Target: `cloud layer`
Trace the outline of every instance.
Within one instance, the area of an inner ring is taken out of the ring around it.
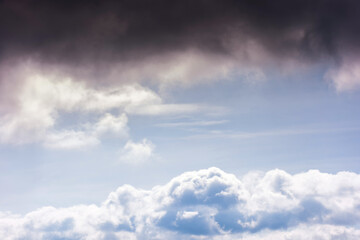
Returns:
[[[100,206],[92,205],[81,205],[65,208],[44,207],[22,216],[0,213],[0,239],[167,239],[326,239],[358,239],[360,235],[358,223],[360,219],[359,209],[360,203],[360,175],[349,172],[340,172],[336,174],[328,174],[313,170],[303,173],[292,175],[280,170],[273,170],[266,173],[249,173],[240,179],[215,167],[194,172],[187,172],[174,178],[170,182],[147,191],[127,185],[122,186],[110,194]]]
[[[76,62],[89,59],[140,59],[145,56],[160,52],[181,50],[193,48],[216,53],[229,53],[227,44],[234,40],[241,44],[246,36],[256,39],[264,46],[278,55],[289,54],[292,50],[297,49],[314,56],[324,53],[336,54],[343,46],[355,47],[360,37],[356,31],[360,4],[355,1],[347,0],[341,1],[329,0],[304,1],[298,0],[290,2],[285,0],[275,1],[235,1],[231,0],[191,1],[119,1],[77,1],[56,2],[40,1],[3,1],[0,6],[1,26],[2,39],[1,43],[2,55],[11,54],[35,54],[48,60]],[[63,12],[67,13],[65,18]]]
[[[360,51],[358,42],[360,41],[359,28],[360,4],[356,1],[349,0],[277,1],[237,1],[233,0],[187,1],[168,1],[164,0],[152,1],[65,1],[60,2],[15,0],[0,2],[0,61],[3,66],[8,61],[23,61],[28,58],[45,65],[63,66],[74,75],[86,75],[89,81],[105,81],[110,80],[122,82],[152,80],[162,84],[192,84],[204,81],[228,78],[236,74],[252,80],[264,79],[266,70],[274,67],[283,71],[295,70],[304,65],[311,65],[320,61],[331,62],[334,69],[339,69],[340,73],[333,73],[330,78],[339,92],[358,88],[358,60],[354,66],[350,66],[353,71],[345,76],[340,72],[347,68],[352,55],[358,56]]]

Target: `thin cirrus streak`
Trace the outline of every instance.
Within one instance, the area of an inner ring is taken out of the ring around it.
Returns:
[[[272,170],[265,173],[251,172],[240,178],[216,168],[211,168],[198,171],[186,172],[174,178],[164,185],[155,186],[150,190],[144,190],[125,185],[112,192],[101,205],[78,205],[66,208],[43,207],[22,216],[4,212],[0,214],[0,239],[164,239],[297,239],[359,239],[360,232],[356,227],[360,219],[359,209],[360,201],[360,175],[352,172],[339,172],[335,174],[322,173],[315,170],[292,175],[278,169]]]
[[[323,134],[341,133],[352,132],[356,132],[360,131],[360,128],[353,127],[355,128],[339,128],[317,129],[308,129],[304,128],[294,129],[281,129],[269,131],[249,132],[239,132],[233,131],[229,132],[218,130],[212,130],[207,132],[209,133],[191,135],[182,138],[186,139],[209,138],[225,138],[246,139],[253,138],[268,137],[285,136],[300,135]]]
[[[163,127],[185,127],[207,126],[220,125],[224,124],[228,122],[228,120],[216,120],[212,121],[195,121],[183,122],[179,122],[161,123],[156,125],[156,126]]]

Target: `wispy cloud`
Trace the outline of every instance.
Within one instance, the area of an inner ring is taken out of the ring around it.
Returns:
[[[228,122],[228,120],[216,120],[210,121],[212,120],[205,121],[193,121],[181,122],[177,122],[161,123],[156,125],[156,126],[163,127],[204,127],[209,126],[220,125],[224,124]]]
[[[224,138],[247,139],[253,138],[270,137],[283,136],[300,135],[323,134],[338,133],[345,132],[360,131],[360,128],[353,127],[355,128],[328,128],[324,129],[318,128],[316,129],[312,128],[308,129],[304,128],[292,129],[281,129],[266,131],[250,132],[228,131],[216,130],[204,131],[200,131],[204,133],[191,135],[183,138],[187,139],[200,138]]]

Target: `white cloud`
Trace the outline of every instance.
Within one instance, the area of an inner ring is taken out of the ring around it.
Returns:
[[[82,128],[82,130],[69,130],[65,129],[60,131],[52,130],[47,131],[42,142],[45,147],[53,149],[79,149],[97,145],[101,143],[100,138],[107,136],[121,138],[127,138],[128,136],[127,118],[126,114],[122,114],[117,117],[109,113],[105,113],[95,124],[85,124]]]
[[[167,184],[155,187],[148,191],[125,185],[112,192],[100,206],[92,205],[81,205],[65,208],[44,207],[22,216],[5,213],[0,213],[0,239],[146,239],[247,239],[251,240],[262,239],[315,239],[360,239],[360,231],[358,223],[360,219],[360,174],[348,172],[340,172],[336,174],[328,174],[313,170],[303,173],[292,175],[280,170],[273,170],[266,173],[249,173],[241,179],[215,168],[192,172],[188,172],[174,178]]]
[[[100,135],[109,134],[123,137],[128,135],[127,134],[127,129],[128,131],[127,125],[128,119],[126,115],[124,113],[117,117],[116,117],[111,114],[107,113],[95,124],[94,129],[96,135]]]
[[[116,108],[118,109],[130,105],[155,104],[161,103],[161,98],[154,92],[137,84],[118,86],[111,86],[106,88],[98,89],[92,88],[86,85],[85,82],[71,80],[71,78],[48,75],[35,75],[26,77],[24,84],[18,96],[19,104],[22,109],[35,109],[33,110],[45,109],[52,111],[60,110],[67,111],[105,111]]]
[[[40,109],[39,111],[33,110],[26,110],[20,109],[8,113],[0,118],[0,143],[4,143],[21,144],[32,142],[42,141],[47,130],[56,124],[54,119],[49,112],[45,110],[43,111]]]
[[[189,219],[194,217],[198,215],[199,213],[196,211],[185,211],[183,212],[178,212],[177,215],[177,220],[178,218],[183,219]]]
[[[18,93],[15,95],[17,106],[6,113],[0,118],[1,124],[1,141],[4,143],[25,143],[37,141],[44,142],[44,146],[56,147],[56,143],[60,143],[59,148],[65,148],[64,141],[78,142],[74,145],[83,146],[90,142],[96,142],[87,140],[85,134],[91,133],[90,139],[111,132],[116,135],[126,135],[126,130],[127,119],[125,114],[121,115],[117,118],[107,113],[93,126],[94,130],[88,131],[79,131],[71,129],[55,129],[55,124],[63,112],[76,112],[85,114],[91,112],[100,115],[105,111],[116,109],[123,111],[123,108],[128,105],[138,105],[152,103],[158,103],[162,100],[155,93],[150,90],[137,85],[125,86],[109,89],[97,90],[89,88],[83,83],[79,82],[75,82],[70,79],[58,79],[46,78],[43,76],[34,76],[24,81],[24,86],[20,88]],[[81,123],[77,123],[81,128]],[[96,134],[92,134],[95,130]]]
[[[132,141],[131,140],[126,143],[121,152],[120,160],[123,162],[131,164],[138,164],[143,163],[149,160],[153,155],[153,153],[155,146],[153,143],[146,139],[144,139],[140,142],[136,143]]]
[[[101,137],[108,136],[126,137],[128,133],[126,114],[145,115],[160,115],[190,113],[203,110],[207,107],[194,104],[165,104],[160,96],[150,89],[135,83],[120,85],[109,84],[101,88],[82,81],[76,81],[57,72],[43,70],[34,63],[28,63],[14,67],[7,75],[12,77],[15,86],[9,86],[3,81],[0,91],[0,143],[21,144],[38,142],[47,147],[69,149],[95,145]],[[101,119],[97,122],[77,122],[76,118],[69,129],[59,125],[59,119],[69,113],[94,115]],[[117,117],[109,112],[118,112]]]

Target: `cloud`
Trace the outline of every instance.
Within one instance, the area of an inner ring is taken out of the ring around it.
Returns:
[[[16,65],[30,59],[47,68],[51,68],[67,72],[76,80],[79,75],[91,82],[112,82],[130,83],[150,80],[164,88],[168,86],[191,85],[196,83],[233,78],[256,81],[265,79],[267,69],[274,68],[283,72],[295,71],[319,62],[334,63],[334,69],[341,67],[339,61],[352,53],[357,55],[360,50],[358,44],[360,37],[358,33],[359,11],[359,3],[351,0],[309,1],[296,0],[292,1],[261,2],[228,0],[194,1],[172,1],[161,0],[154,3],[139,1],[88,1],[84,3],[73,2],[21,1],[16,0],[0,3],[0,33],[2,37],[0,44],[0,63],[2,67],[3,81],[7,81],[7,65],[9,61]],[[357,89],[357,84],[350,86]],[[67,12],[66,18],[62,13]]]
[[[141,1],[130,2],[126,1],[109,1],[103,2],[91,1],[84,3],[71,2],[67,3],[49,2],[43,1],[37,5],[32,1],[25,2],[19,1],[6,1],[0,5],[1,17],[1,29],[3,38],[1,44],[2,56],[35,54],[41,59],[59,62],[74,62],[91,61],[104,59],[128,61],[141,59],[145,56],[151,57],[157,53],[167,53],[187,49],[197,49],[203,52],[215,53],[221,56],[228,54],[228,46],[234,42],[247,45],[248,35],[251,40],[257,40],[263,48],[270,50],[279,55],[287,55],[300,50],[312,56],[322,52],[335,52],[340,45],[354,47],[359,37],[356,32],[359,7],[358,3],[350,0],[324,2],[320,0],[308,2],[297,0],[290,3],[285,0],[268,3],[255,3],[249,0],[239,2],[230,0],[223,1],[215,0],[204,2],[197,2],[189,1],[184,5],[182,1],[169,2],[162,0],[154,4]],[[67,18],[60,14],[64,11],[68,13]],[[185,17],[181,12],[187,12]]]
[[[125,113],[122,114],[117,117],[109,113],[105,113],[98,121],[92,124],[85,124],[82,130],[70,130],[64,129],[59,131],[51,130],[47,131],[42,140],[44,146],[51,149],[80,149],[100,144],[100,139],[104,137],[113,137],[125,139],[128,138],[128,130],[127,123],[128,119]]]
[[[356,128],[330,128],[332,129],[326,128],[319,128],[315,129],[313,128],[305,128],[283,129],[279,129],[266,131],[250,132],[225,131],[217,130],[212,130],[208,131],[208,130],[203,131],[197,130],[201,134],[196,134],[185,137],[185,139],[202,138],[224,138],[245,139],[258,138],[278,136],[304,135],[321,134],[326,134],[359,131],[360,129],[355,127]]]
[[[194,121],[178,122],[174,122],[157,124],[157,126],[162,127],[204,127],[208,126],[219,125],[224,124],[228,122],[227,120],[214,120],[212,121]]]
[[[127,136],[127,125],[128,119],[126,115],[124,113],[117,117],[116,117],[111,114],[107,113],[95,124],[94,129],[94,131],[96,135],[100,135],[109,134],[118,136],[122,137]]]
[[[121,84],[112,84],[104,86],[92,85],[88,82],[72,79],[63,72],[44,70],[37,64],[31,61],[19,66],[15,66],[7,75],[13,77],[14,85],[7,82],[0,82],[0,143],[12,144],[41,143],[46,147],[67,149],[78,148],[95,145],[101,142],[100,138],[110,137],[128,138],[127,115],[172,115],[208,111],[212,107],[195,104],[170,104],[164,103],[162,98],[154,91],[137,83]],[[81,122],[70,115],[87,116],[87,122]],[[73,119],[72,123],[67,125],[61,124],[64,118]],[[219,110],[214,107],[213,111]]]
[[[322,173],[316,170],[292,175],[277,169],[264,173],[249,173],[240,179],[215,167],[203,170],[184,173],[163,185],[156,186],[150,190],[144,190],[125,185],[112,192],[100,206],[92,205],[79,205],[67,208],[44,207],[22,216],[5,213],[0,213],[0,238],[5,239],[159,239],[313,239],[358,239],[360,235],[358,223],[360,219],[359,209],[360,203],[360,174],[348,172],[340,172],[336,174]]]
[[[134,165],[146,162],[147,161],[153,156],[153,153],[155,146],[153,143],[146,139],[144,139],[138,143],[136,143],[132,141],[131,140],[126,143],[121,152],[120,160],[123,162],[130,164],[134,164]]]

